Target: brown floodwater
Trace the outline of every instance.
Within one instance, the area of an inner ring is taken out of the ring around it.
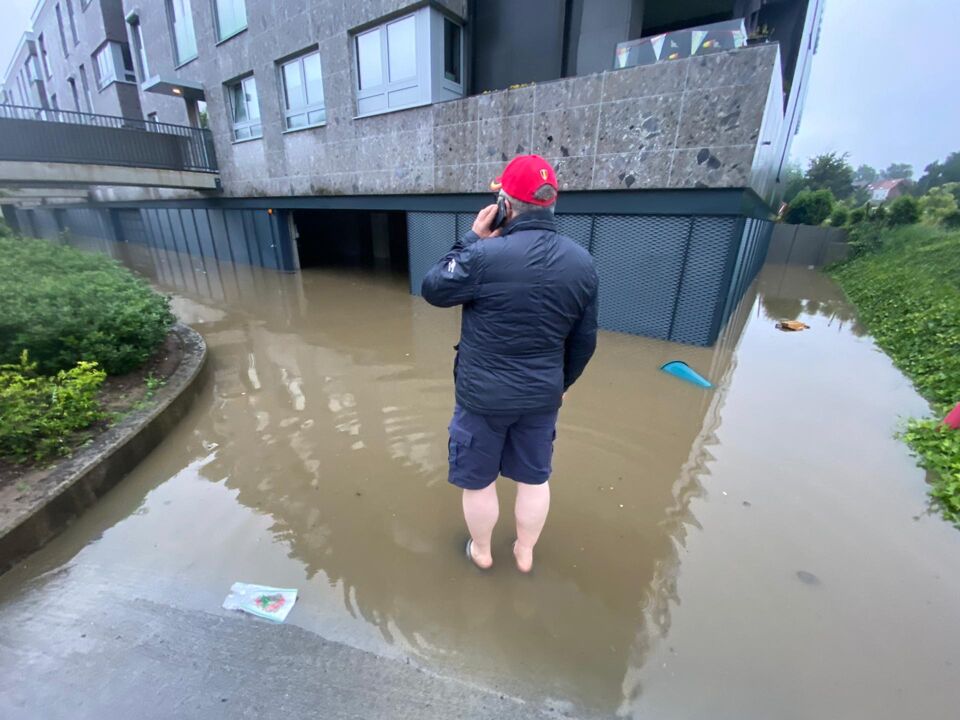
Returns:
[[[821,274],[798,268],[766,267],[716,347],[704,349],[603,332],[597,354],[560,413],[551,512],[531,577],[519,576],[511,564],[511,482],[500,480],[501,520],[495,534],[494,571],[479,574],[464,558],[459,494],[446,483],[446,429],[453,403],[451,367],[459,320],[457,311],[436,309],[408,293],[405,278],[355,270],[316,270],[283,274],[128,247],[124,259],[174,295],[175,312],[204,335],[211,353],[208,380],[190,414],[130,476],[58,539],[0,579],[0,609],[91,583],[180,608],[215,613],[234,580],[300,588],[300,599],[287,622],[339,641],[558,708],[608,716],[690,718],[949,718],[960,701],[960,533],[928,512],[923,474],[894,435],[903,417],[926,413],[926,405],[860,327],[838,288]],[[672,359],[685,360],[717,385],[707,392],[657,370]],[[802,318],[812,329],[789,335],[772,327],[779,317]]]

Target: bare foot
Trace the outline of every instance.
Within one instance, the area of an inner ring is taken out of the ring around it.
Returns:
[[[519,547],[518,541],[515,541],[513,548],[513,552],[515,557],[516,565],[519,571],[525,574],[531,572],[533,561],[533,550]]]
[[[478,552],[476,544],[472,539],[467,541],[466,551],[469,558],[478,568],[485,570],[490,568],[493,563],[492,555],[489,549],[484,553]]]

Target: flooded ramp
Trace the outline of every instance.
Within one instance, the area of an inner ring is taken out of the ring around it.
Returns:
[[[235,581],[299,588],[299,597],[283,631],[301,631],[527,702],[526,708],[587,717],[781,718],[947,716],[960,700],[955,678],[960,640],[959,534],[926,512],[922,475],[893,436],[897,415],[923,412],[923,403],[871,343],[832,282],[797,268],[766,268],[711,350],[603,332],[597,356],[560,411],[551,512],[532,577],[519,576],[510,562],[512,486],[500,480],[501,519],[494,536],[495,569],[480,574],[462,557],[463,530],[459,494],[446,484],[447,428],[453,402],[451,366],[459,316],[409,296],[405,278],[368,271],[323,269],[284,275],[247,267],[221,268],[216,278],[184,256],[153,253],[127,259],[175,294],[176,312],[203,333],[210,347],[211,379],[190,415],[120,486],[58,540],[0,579],[0,628],[5,638],[0,670],[29,680],[2,690],[43,710],[46,695],[30,691],[29,667],[68,668],[79,641],[48,642],[29,608],[55,608],[58,632],[84,632],[58,597],[119,598],[118,613],[136,605],[143,624],[155,613],[214,613]],[[716,385],[706,391],[658,370],[668,360],[682,360]],[[812,329],[790,336],[774,329],[776,319],[805,321]]]

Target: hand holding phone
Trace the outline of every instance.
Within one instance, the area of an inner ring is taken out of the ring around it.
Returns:
[[[499,228],[504,222],[506,215],[506,210],[501,201],[496,204],[488,205],[479,212],[472,225],[472,231],[481,238],[485,238],[499,236],[500,233]]]

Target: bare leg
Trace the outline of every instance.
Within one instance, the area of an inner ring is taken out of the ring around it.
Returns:
[[[518,568],[523,572],[528,572],[532,569],[533,559],[533,550],[543,529],[549,509],[550,501],[550,493],[549,482],[538,485],[533,485],[517,483],[517,493],[515,509],[517,532],[517,541],[514,547],[514,554]]]
[[[491,540],[493,529],[497,521],[499,513],[499,507],[495,481],[485,488],[480,490],[464,490],[462,502],[464,515],[472,540],[471,554],[474,562],[481,568],[487,568],[492,565]]]

